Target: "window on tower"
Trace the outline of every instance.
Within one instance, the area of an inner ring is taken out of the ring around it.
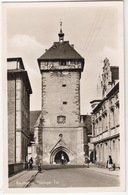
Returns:
[[[61,60],[60,65],[64,65],[65,66],[66,65],[66,61],[62,61]]]
[[[65,101],[62,103],[65,105],[68,103]]]
[[[62,87],[66,87],[66,84],[63,84]]]

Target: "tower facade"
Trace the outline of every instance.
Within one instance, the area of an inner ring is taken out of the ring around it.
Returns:
[[[80,83],[81,73],[84,67],[84,60],[77,52],[74,48],[74,46],[70,45],[68,41],[64,41],[64,34],[61,27],[59,35],[59,42],[54,42],[53,46],[42,55],[38,60],[38,62],[42,78],[42,116],[41,120],[42,128],[42,140],[43,148],[42,146],[43,154],[43,164],[50,164],[57,163],[57,164],[61,162],[61,157],[63,154],[66,163],[76,164],[80,164],[84,162],[84,154],[83,131],[83,127],[80,122]]]

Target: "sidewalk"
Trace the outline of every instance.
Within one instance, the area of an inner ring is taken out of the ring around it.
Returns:
[[[88,171],[89,170],[93,172],[99,172],[100,173],[109,175],[119,177],[120,175],[120,170],[109,171],[107,168],[99,168],[93,165],[89,165]]]
[[[34,179],[34,178],[37,174],[38,173],[37,170],[33,170],[29,171],[30,170],[25,170],[21,172],[16,174],[16,175],[11,176],[9,179],[9,188],[24,188],[28,185],[30,181]]]

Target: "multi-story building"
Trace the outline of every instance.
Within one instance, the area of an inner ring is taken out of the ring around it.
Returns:
[[[27,71],[25,70],[23,62],[21,58],[8,58],[7,60],[7,64],[8,72],[7,70],[8,78],[8,159],[10,175],[12,171],[13,172],[18,171],[18,170],[23,168],[23,162],[27,162],[27,149],[29,141],[29,135],[30,131],[29,126],[30,121],[29,117],[30,107],[29,109],[30,103],[30,95],[32,91],[28,76]]]
[[[83,123],[83,131],[84,145],[84,149],[86,156],[86,158],[90,159],[91,162],[93,162],[92,153],[93,155],[93,146],[94,145],[90,144],[90,139],[92,135],[92,131],[91,120],[91,115],[87,115],[89,114],[85,115],[81,115],[80,117],[81,119],[81,123]]]
[[[116,167],[120,167],[120,131],[119,110],[119,68],[115,66],[111,66],[107,57],[104,61],[103,74],[102,73],[101,85],[100,85],[102,97],[91,101],[92,109],[93,107],[92,114],[92,134],[91,143],[94,145],[93,160],[95,162],[98,164],[105,165],[109,154],[110,156],[111,154],[114,163]]]
[[[38,60],[40,70],[42,79],[42,115],[41,119],[42,127],[42,158],[43,164],[47,164],[60,163],[62,153],[68,163],[83,164],[85,160],[85,148],[89,146],[84,143],[84,139],[83,130],[84,126],[80,119],[80,83],[81,73],[84,67],[84,60],[78,52],[74,49],[74,45],[70,45],[68,41],[64,41],[64,34],[61,27],[59,35],[59,42],[54,42],[53,46],[44,53]]]

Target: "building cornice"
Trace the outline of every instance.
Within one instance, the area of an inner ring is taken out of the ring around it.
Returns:
[[[28,91],[29,91],[29,94],[32,94],[32,90],[31,85],[29,80],[28,75],[26,70],[18,69],[11,69],[13,70],[8,70],[7,72],[8,76],[15,76],[15,77],[19,76],[23,76],[22,79],[23,79]]]
[[[118,133],[116,134],[111,136],[105,137],[107,138],[100,139],[96,141],[91,141],[91,144],[95,144],[102,143],[104,141],[110,140],[114,138],[120,137],[120,133]],[[93,137],[90,139],[94,138],[96,137]]]
[[[104,97],[98,105],[93,109],[93,113],[95,113],[99,108],[100,110],[100,108],[104,102],[110,98],[114,93],[115,95],[115,92],[119,91],[119,81],[110,91],[106,96],[107,97]],[[95,101],[95,100],[94,99],[94,101]],[[93,102],[93,101],[92,100],[92,102]]]

